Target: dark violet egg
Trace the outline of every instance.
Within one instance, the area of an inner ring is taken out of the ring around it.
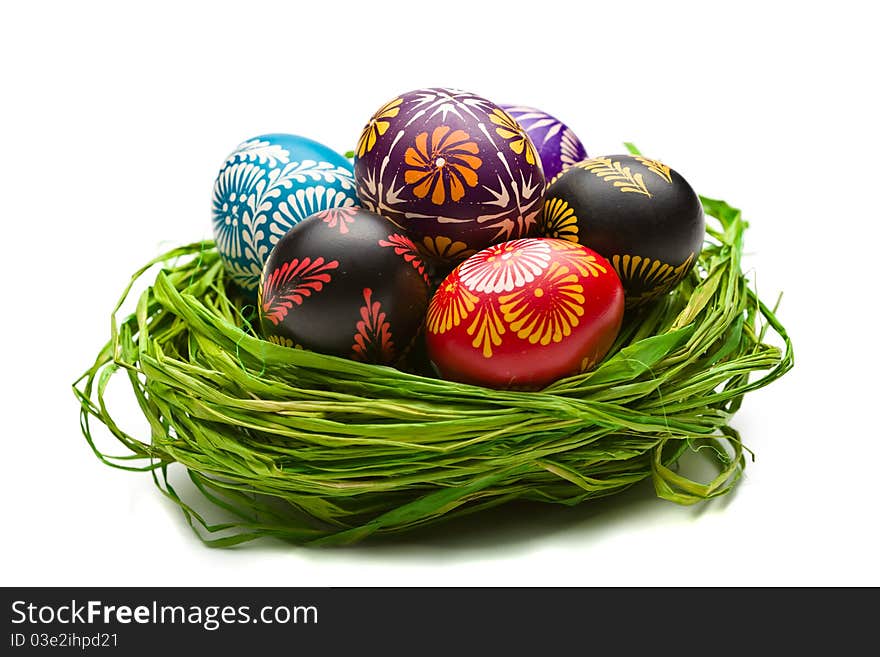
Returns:
[[[494,102],[471,93],[443,88],[427,88],[400,94],[379,108],[364,128],[357,145],[354,168],[358,196],[363,206],[388,218],[414,240],[423,255],[437,262],[451,265],[489,245],[534,234],[545,188],[545,178],[539,157],[529,136],[509,114]]]
[[[406,353],[421,329],[430,295],[425,269],[415,245],[391,222],[362,208],[340,207],[319,212],[298,223],[280,239],[271,252],[264,266],[259,296],[260,322],[264,337],[275,343],[377,364],[394,364]]]

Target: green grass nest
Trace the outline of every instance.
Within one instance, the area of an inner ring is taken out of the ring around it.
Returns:
[[[762,302],[740,269],[745,226],[740,211],[720,201],[702,198],[707,217],[707,241],[696,267],[680,287],[638,314],[628,313],[614,348],[596,370],[555,382],[540,392],[498,391],[284,347],[262,340],[253,328],[253,308],[243,307],[227,294],[227,280],[212,241],[173,249],[136,272],[112,314],[111,338],[90,368],[75,384],[83,433],[100,460],[119,468],[152,472],[156,485],[181,508],[188,522],[207,544],[225,547],[267,535],[300,544],[348,544],[376,535],[402,532],[520,499],[571,505],[622,491],[650,476],[659,497],[686,505],[727,493],[741,476],[747,460],[739,434],[728,424],[746,394],[784,375],[793,365],[792,345],[773,310]],[[115,423],[104,400],[108,383],[116,373],[126,375],[151,430],[146,438],[131,436]],[[212,524],[176,491],[169,481],[169,467],[177,462],[186,469],[195,487],[230,520]],[[678,472],[677,460],[689,448],[707,456],[717,467],[717,477],[704,484]],[[153,283],[138,298],[135,313],[118,318],[135,281],[156,264],[162,266]],[[101,451],[91,436],[94,418],[103,423],[128,452],[114,457]],[[777,345],[764,342],[770,330]]]

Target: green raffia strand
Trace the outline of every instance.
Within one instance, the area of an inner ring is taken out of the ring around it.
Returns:
[[[249,322],[255,308],[240,309],[227,295],[223,269],[212,241],[174,249],[137,271],[112,314],[111,339],[73,389],[81,403],[81,431],[99,459],[114,467],[151,472],[156,484],[180,509],[204,543],[227,547],[267,535],[300,544],[333,545],[353,543],[373,535],[397,533],[520,499],[571,505],[619,492],[651,476],[658,497],[689,505],[730,491],[747,463],[738,433],[727,424],[747,393],[778,379],[793,366],[792,344],[772,309],[761,301],[740,270],[744,224],[740,211],[722,201],[702,198],[708,220],[707,241],[694,270],[672,293],[637,314],[628,314],[614,348],[595,371],[557,381],[541,392],[493,391],[272,344],[259,338]],[[150,429],[148,436],[130,436],[115,423],[103,398],[112,375],[127,376]],[[185,501],[168,481],[169,465],[182,464],[197,490],[232,520],[214,525]],[[686,449],[696,450],[717,466],[718,476],[707,484],[693,481],[676,469],[678,459]],[[134,314],[118,318],[135,281],[154,265],[163,265],[154,282],[138,299]],[[126,451],[113,457],[99,450],[91,435],[94,418],[105,425]],[[776,334],[776,347],[763,341],[768,330]]]

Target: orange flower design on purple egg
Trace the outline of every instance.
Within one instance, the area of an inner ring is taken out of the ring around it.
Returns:
[[[428,131],[417,135],[414,141],[416,147],[408,147],[404,155],[404,160],[407,167],[404,176],[405,184],[412,186],[412,193],[419,198],[425,198],[429,195],[432,202],[437,205],[441,205],[446,201],[447,195],[454,201],[460,200],[465,195],[465,186],[476,187],[478,180],[477,171],[482,164],[478,146],[465,131],[459,129],[453,130],[448,125],[440,125],[433,129],[429,139]]]

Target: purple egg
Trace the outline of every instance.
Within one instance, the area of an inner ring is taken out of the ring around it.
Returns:
[[[531,138],[538,152],[548,184],[569,167],[587,158],[587,153],[582,143],[572,130],[558,119],[543,111],[529,106],[502,104],[501,106],[517,121]]]
[[[471,93],[443,88],[427,88],[400,94],[378,109],[363,129],[355,154],[354,169],[358,196],[363,206],[391,220],[415,242],[425,257],[444,264],[453,264],[492,244],[535,234],[537,216],[541,208],[546,183],[540,159],[531,140],[523,128],[497,104]]]

